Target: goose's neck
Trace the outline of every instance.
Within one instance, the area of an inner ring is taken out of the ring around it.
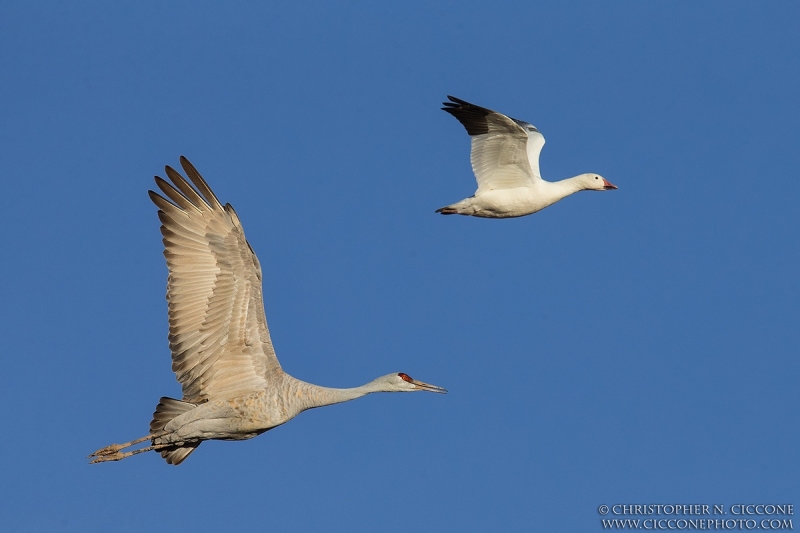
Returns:
[[[533,210],[528,212],[535,212],[555,203],[570,195],[583,189],[577,177],[573,177],[559,181],[552,182],[541,180],[536,188],[531,190],[532,199],[531,199]],[[522,214],[528,214],[527,212]]]
[[[584,189],[584,187],[581,183],[581,176],[577,176],[551,183],[551,185],[555,187],[563,194],[562,198]]]

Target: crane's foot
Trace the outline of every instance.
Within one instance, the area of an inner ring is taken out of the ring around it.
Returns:
[[[89,464],[93,464],[110,461],[118,461],[131,456],[149,451],[155,448],[151,446],[127,452],[122,452],[118,450],[112,452],[111,449],[114,446],[121,446],[119,445],[111,445],[89,456],[95,458]],[[100,454],[101,451],[106,451],[106,453]]]
[[[117,453],[121,450],[140,443],[151,439],[153,435],[149,435],[126,443],[120,444],[112,444],[98,450],[90,455],[89,458],[93,457],[97,457],[108,456],[113,455]]]
[[[89,458],[96,457],[100,457],[113,455],[117,453],[126,446],[118,444],[112,444],[96,451],[88,456]]]

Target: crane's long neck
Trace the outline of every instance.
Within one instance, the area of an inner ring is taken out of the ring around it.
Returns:
[[[286,387],[287,399],[299,407],[299,411],[349,401],[374,392],[387,392],[378,379],[361,386],[352,388],[332,388],[315,385],[288,376],[290,380]]]

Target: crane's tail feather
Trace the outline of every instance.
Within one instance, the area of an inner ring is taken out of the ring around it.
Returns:
[[[191,403],[182,401],[167,397],[162,397],[159,402],[153,415],[153,418],[150,424],[150,433],[153,434],[163,431],[167,423],[176,417],[195,408],[197,406]]]
[[[162,397],[157,406],[150,424],[150,431],[152,435],[162,432],[169,421],[182,414],[195,408],[195,404],[174,399],[167,397]],[[158,446],[156,449],[166,461],[168,464],[179,465],[199,446],[200,442],[186,443],[179,445],[165,446],[163,445],[159,446],[155,438],[153,440],[154,446]]]
[[[177,465],[181,464],[200,444],[200,442],[190,444],[177,447],[168,447],[158,451],[168,464]]]

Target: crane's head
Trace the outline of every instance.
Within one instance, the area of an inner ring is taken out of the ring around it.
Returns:
[[[412,379],[410,376],[404,373],[393,373],[382,377],[377,380],[382,386],[382,390],[388,392],[404,392],[427,391],[439,393],[447,393],[447,389]]]
[[[580,182],[583,186],[585,190],[610,190],[617,189],[617,186],[613,185],[600,175],[592,173],[589,173],[580,175]]]

